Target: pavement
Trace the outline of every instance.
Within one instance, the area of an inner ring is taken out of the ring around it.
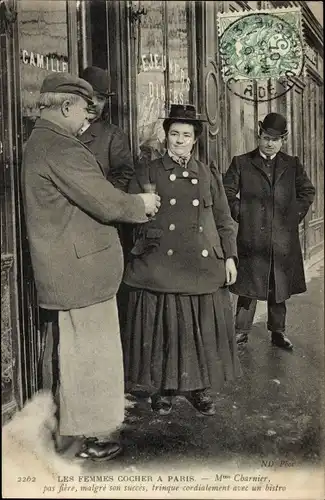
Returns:
[[[318,466],[322,460],[321,419],[324,409],[324,256],[319,253],[306,267],[307,293],[294,296],[287,302],[287,335],[294,344],[292,353],[273,346],[266,328],[265,302],[259,305],[248,345],[239,350],[243,376],[233,383],[226,384],[221,392],[215,394],[217,403],[217,414],[212,417],[206,417],[198,413],[184,397],[176,397],[172,413],[165,417],[156,416],[151,410],[149,399],[137,399],[134,408],[129,409],[123,436],[124,454],[108,463],[97,464],[85,462],[82,467],[83,473],[124,470],[129,471],[171,468],[175,470],[212,462],[215,466],[226,462],[248,466],[258,461],[283,459],[296,465]],[[72,459],[76,450],[75,445],[65,453],[65,458]]]

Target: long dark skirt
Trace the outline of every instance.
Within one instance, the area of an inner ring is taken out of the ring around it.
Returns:
[[[198,295],[166,294],[130,288],[126,327],[123,336],[125,377],[127,390],[143,390],[149,393],[171,391],[181,392],[211,388],[218,391],[226,380],[232,380],[241,373],[237,352],[235,336],[233,311],[229,292],[227,288],[221,288],[212,294]]]

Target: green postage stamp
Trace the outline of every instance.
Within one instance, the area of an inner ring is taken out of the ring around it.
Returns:
[[[256,11],[218,13],[219,54],[221,61],[223,78],[229,89],[243,98],[243,83],[247,85],[248,81],[263,81],[271,79],[282,85],[282,91],[278,89],[272,96],[254,96],[259,100],[267,100],[278,97],[290,89],[293,85],[292,78],[297,77],[301,74],[304,63],[304,50],[301,15],[300,7],[280,8]]]

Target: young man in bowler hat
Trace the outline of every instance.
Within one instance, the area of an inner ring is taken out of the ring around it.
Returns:
[[[104,174],[94,155],[76,137],[88,116],[89,107],[92,103],[93,89],[88,82],[67,73],[55,73],[46,77],[40,90],[40,116],[25,146],[22,169],[22,190],[30,251],[40,308],[57,313],[58,321],[48,321],[43,329],[40,365],[44,389],[50,389],[59,400],[59,430],[56,437],[57,445],[59,436],[84,436],[83,442],[77,457],[99,461],[111,459],[121,452],[121,445],[112,437],[124,420],[124,389],[122,352],[116,303],[116,293],[121,281],[123,272],[123,259],[121,246],[115,225],[120,222],[143,223],[149,221],[146,214],[155,215],[160,204],[158,195],[146,193],[135,196],[122,192],[105,179]]]
[[[239,344],[246,344],[251,329],[258,300],[267,301],[268,313],[267,326],[271,334],[271,340],[274,345],[289,350],[293,349],[293,344],[285,335],[286,313],[286,300],[292,295],[306,291],[303,261],[299,237],[299,224],[306,215],[315,195],[315,190],[297,156],[291,156],[280,151],[288,132],[285,117],[277,113],[269,113],[260,124],[258,147],[249,153],[234,157],[224,179],[224,185],[233,218],[238,224],[237,242],[239,263],[237,281],[230,289],[238,296],[236,315],[236,339]]]

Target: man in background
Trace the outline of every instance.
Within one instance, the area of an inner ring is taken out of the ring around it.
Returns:
[[[234,157],[224,179],[224,185],[233,218],[238,224],[237,242],[239,263],[237,281],[229,289],[238,296],[236,315],[236,339],[239,344],[246,344],[251,329],[258,300],[267,301],[268,313],[267,326],[271,334],[271,340],[274,345],[290,350],[294,347],[292,343],[285,335],[286,317],[286,301],[291,295],[306,292],[306,287],[302,255],[299,237],[299,224],[306,215],[315,195],[315,191],[298,157],[285,154],[281,150],[288,133],[285,117],[277,113],[269,113],[259,125],[258,148],[246,154]]]

